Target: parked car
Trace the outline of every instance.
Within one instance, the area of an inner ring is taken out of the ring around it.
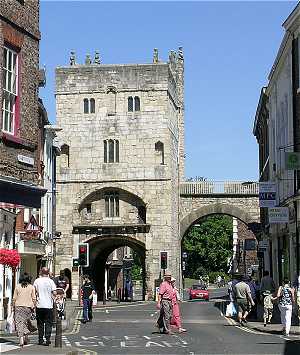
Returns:
[[[207,286],[203,284],[195,284],[194,286],[193,284],[189,291],[189,296],[190,300],[197,299],[202,299],[208,301],[209,301],[209,293],[207,289]]]

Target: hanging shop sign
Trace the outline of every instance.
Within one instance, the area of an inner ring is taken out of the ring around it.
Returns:
[[[276,205],[276,183],[274,182],[259,182],[259,206],[262,207],[275,207]]]
[[[273,208],[268,208],[268,212],[269,222],[270,224],[283,223],[288,223],[289,221],[289,211],[288,207],[277,207]]]
[[[285,162],[286,170],[299,170],[300,168],[300,153],[298,152],[285,152]]]

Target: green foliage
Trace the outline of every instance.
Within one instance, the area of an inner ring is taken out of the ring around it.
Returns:
[[[131,269],[131,274],[132,280],[142,280],[142,264],[141,260],[139,256],[136,252],[133,251],[133,265]]]
[[[198,279],[200,276],[209,275],[210,272],[227,273],[228,268],[227,263],[228,258],[232,256],[232,217],[224,215],[211,215],[199,223],[199,226],[192,226],[184,238],[182,244],[182,250],[187,252],[188,256],[187,261],[185,275],[187,277]]]

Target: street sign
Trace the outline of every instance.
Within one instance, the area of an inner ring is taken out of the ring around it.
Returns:
[[[274,182],[259,182],[259,206],[262,207],[275,207],[276,205],[276,183]]]
[[[284,223],[288,223],[289,221],[289,211],[288,207],[277,207],[275,208],[268,208],[269,223],[272,224]]]
[[[298,152],[285,152],[285,162],[286,170],[299,170],[300,168],[300,153]]]
[[[245,239],[244,244],[244,250],[248,251],[255,250],[256,250],[256,240],[254,239]]]

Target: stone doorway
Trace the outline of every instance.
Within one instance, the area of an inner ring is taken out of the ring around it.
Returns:
[[[146,291],[145,272],[145,248],[143,244],[132,238],[124,236],[105,236],[107,237],[95,238],[87,242],[90,244],[90,268],[83,268],[83,273],[88,273],[94,283],[98,297],[98,301],[103,302],[104,297],[108,298],[109,285],[111,288],[112,300],[117,301],[118,297],[123,301],[133,301],[137,300],[134,288],[134,282],[132,270],[138,259],[141,266],[141,276],[139,281],[142,286],[142,295],[138,298],[144,300]]]

